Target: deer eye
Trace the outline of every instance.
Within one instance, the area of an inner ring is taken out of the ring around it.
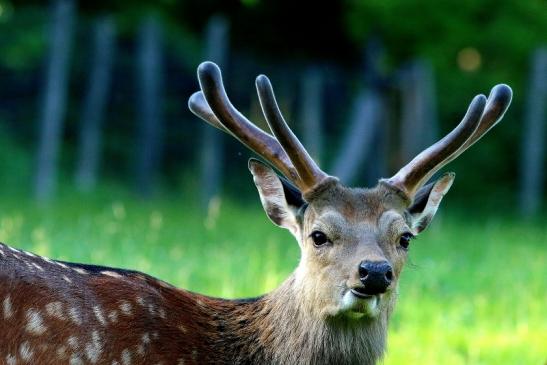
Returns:
[[[414,235],[408,232],[404,233],[403,233],[400,238],[399,241],[400,246],[404,248],[404,249],[408,249],[410,242],[414,237]]]
[[[313,231],[310,236],[312,238],[313,242],[316,247],[322,246],[330,241],[328,239],[324,232],[318,231]]]

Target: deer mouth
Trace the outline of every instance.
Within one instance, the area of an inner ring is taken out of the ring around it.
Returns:
[[[367,317],[372,318],[377,316],[379,312],[379,308],[381,299],[381,295],[372,295],[365,293],[363,287],[353,287],[347,289],[344,293],[342,298],[340,310],[348,316],[348,317],[356,319]]]
[[[350,289],[351,293],[357,297],[361,299],[370,299],[374,297],[374,295],[368,294],[364,292],[365,288],[363,287],[355,287]]]

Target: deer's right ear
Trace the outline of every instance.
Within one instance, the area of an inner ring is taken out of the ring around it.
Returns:
[[[261,162],[255,159],[250,159],[248,165],[259,193],[262,205],[270,220],[277,225],[287,229],[297,238],[299,234],[299,225],[297,219],[297,211],[304,203],[300,193],[296,188],[277,175],[273,169]]]
[[[424,186],[416,193],[413,204],[408,209],[408,211],[411,215],[413,223],[412,224],[416,233],[420,233],[428,227],[434,216],[444,196],[450,188],[455,178],[455,173],[447,173],[434,182]]]

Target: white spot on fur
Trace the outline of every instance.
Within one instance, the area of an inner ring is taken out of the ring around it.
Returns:
[[[79,268],[73,268],[74,271],[78,273],[83,275],[87,275],[88,273],[85,269]]]
[[[130,351],[127,348],[123,350],[121,356],[121,360],[123,365],[131,365],[132,360],[132,356]]]
[[[105,271],[101,271],[101,274],[112,277],[116,278],[120,278],[123,276],[118,273],[113,271],[108,271],[109,270]]]
[[[141,338],[142,342],[145,344],[149,344],[151,342],[150,337],[150,335],[148,333],[144,333]]]
[[[64,346],[59,347],[56,351],[57,355],[60,359],[65,359],[67,356],[66,350],[67,350],[66,346],[62,345]]]
[[[163,308],[159,308],[158,313],[159,311],[159,315],[162,319],[166,319],[166,312]]]
[[[44,271],[44,269],[39,265],[35,263],[32,263],[32,265],[36,268],[41,271]]]
[[[117,322],[118,318],[118,312],[114,310],[115,311],[111,311],[108,315],[109,318],[112,323],[113,323]]]
[[[79,312],[75,307],[71,307],[69,310],[69,315],[73,322],[78,325],[82,325],[82,319]]]
[[[110,364],[113,365],[119,365],[119,362],[115,360]]]
[[[178,328],[181,332],[186,333],[187,331],[186,327],[182,325],[179,325]]]
[[[68,266],[60,262],[56,261],[54,261],[54,263],[61,267],[65,269],[68,269]]]
[[[137,347],[137,353],[142,356],[144,356],[145,352],[145,349],[143,345],[141,344],[140,343]]]
[[[10,354],[9,353],[6,357],[6,364],[9,365],[16,365],[17,363],[16,357]]]
[[[75,354],[73,354],[70,359],[69,365],[84,365],[84,363],[82,359],[78,356]]]
[[[125,315],[130,316],[132,315],[132,306],[129,302],[125,301],[122,301],[122,302],[119,307],[120,307],[121,312]]]
[[[156,331],[152,333],[152,338],[157,340],[159,337],[159,333]]]
[[[32,357],[34,353],[33,352],[31,349],[29,344],[28,341],[26,341],[22,343],[19,348],[19,354],[23,360],[23,361],[28,362]]]
[[[0,254],[1,256],[5,256],[5,255],[4,251],[0,248]]]
[[[10,246],[7,246],[8,249],[14,252],[18,253],[20,251]]]
[[[26,314],[27,320],[26,331],[34,335],[41,335],[46,332],[47,329],[44,324],[42,317],[39,312],[33,309],[29,309]]]
[[[36,255],[30,252],[24,251],[23,252],[24,254],[31,257],[36,257]]]
[[[79,345],[78,344],[78,339],[74,336],[70,336],[67,341],[68,345],[73,349],[75,350],[78,349]]]
[[[106,320],[103,314],[102,310],[99,305],[95,305],[97,306],[94,306],[93,311],[95,315],[95,316],[101,325],[103,325],[103,326],[107,324]]]
[[[50,316],[56,318],[60,320],[64,320],[66,319],[63,313],[63,310],[62,303],[58,301],[54,302],[53,302],[46,304],[45,309],[46,309],[46,313]]]
[[[6,319],[10,318],[13,314],[12,304],[11,301],[11,297],[8,295],[3,301],[3,314],[5,319]]]
[[[45,261],[51,264],[54,263],[53,260],[52,260],[49,258],[44,256],[40,257]]]
[[[185,362],[183,358],[181,358],[177,360],[177,365],[185,365]]]
[[[103,350],[103,345],[102,345],[100,336],[98,332],[99,331],[93,331],[92,334],[92,340],[91,342],[86,344],[85,348],[86,354],[87,357],[92,364],[96,364],[101,356],[101,354]]]
[[[156,308],[153,304],[149,303],[151,304],[148,304],[148,310],[151,315],[155,316],[157,315]]]
[[[21,257],[19,255],[15,254],[12,255],[16,258],[16,259],[21,260],[23,261]]]
[[[137,300],[136,300],[138,304],[144,307],[145,306],[145,302],[143,298],[141,297],[137,297]]]
[[[69,283],[72,283],[72,280],[65,275],[62,276],[63,280],[64,280]]]

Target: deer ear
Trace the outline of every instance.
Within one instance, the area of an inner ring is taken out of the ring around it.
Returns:
[[[300,191],[286,180],[278,176],[270,167],[255,159],[250,159],[248,165],[259,193],[262,205],[268,216],[273,223],[287,229],[298,238],[299,226],[297,219],[297,211],[304,204]]]
[[[455,178],[455,173],[447,173],[433,183],[428,184],[419,189],[412,204],[408,209],[408,211],[412,218],[412,228],[417,233],[424,231],[432,220],[444,196],[450,188]]]

